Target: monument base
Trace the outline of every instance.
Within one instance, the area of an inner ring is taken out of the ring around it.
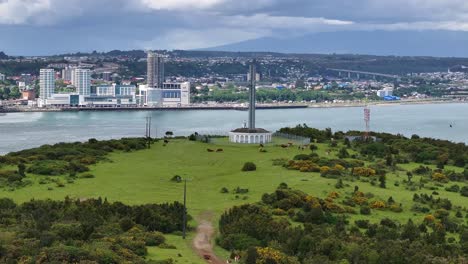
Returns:
[[[234,143],[247,144],[263,144],[272,142],[272,138],[273,134],[270,132],[264,129],[258,128],[256,129],[241,128],[233,130],[229,134],[229,138],[230,142]]]

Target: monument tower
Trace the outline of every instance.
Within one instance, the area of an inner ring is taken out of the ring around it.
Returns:
[[[260,128],[256,128],[255,120],[256,102],[256,81],[257,77],[256,66],[256,60],[253,60],[249,67],[249,71],[248,76],[250,76],[249,85],[249,105],[248,114],[249,112],[248,126],[246,127],[236,129],[230,132],[229,135],[230,142],[236,143],[251,144],[261,144],[268,143],[272,141],[272,133],[264,129]]]
[[[249,129],[254,131],[255,127],[255,119],[256,99],[256,60],[253,60],[252,64],[249,67],[250,80],[249,95]]]

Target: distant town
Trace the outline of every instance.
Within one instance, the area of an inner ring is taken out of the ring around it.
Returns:
[[[428,71],[432,68],[414,66],[410,68],[403,64],[404,71],[395,72],[396,63],[394,58],[351,55],[330,55],[330,59],[323,55],[304,55],[265,53],[192,52],[176,51],[131,51],[127,52],[116,51],[107,53],[71,54],[56,56],[32,57],[13,57],[0,53],[0,106],[3,111],[44,111],[98,109],[137,109],[244,108],[248,99],[248,84],[251,78],[255,78],[256,83],[258,107],[300,107],[358,105],[364,104],[394,102],[465,101],[468,94],[468,68],[462,64],[447,66],[461,61],[442,61],[434,59],[439,64],[433,68],[446,70]],[[248,65],[254,57],[258,63],[258,72],[255,77],[248,74]],[[405,59],[416,61],[424,59],[415,57]],[[349,63],[357,58],[361,63]]]

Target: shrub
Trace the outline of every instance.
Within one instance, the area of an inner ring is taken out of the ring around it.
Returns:
[[[255,164],[252,162],[247,162],[243,165],[242,170],[243,171],[245,172],[250,171],[256,171],[256,169],[257,169]]]
[[[391,211],[399,213],[403,211],[403,210],[400,205],[394,204],[392,204],[389,208]]]
[[[358,228],[367,229],[369,226],[369,220],[356,220],[355,222],[356,226],[360,227]]]
[[[278,208],[274,209],[273,208],[272,213],[273,215],[282,216],[287,215],[287,212],[282,209]]]
[[[376,201],[372,202],[370,206],[372,207],[370,208],[377,209],[382,209],[386,208],[386,205],[384,201]]]
[[[306,154],[299,154],[297,155],[292,159],[297,160],[309,160],[310,158],[310,156]]]
[[[88,173],[87,173],[80,175],[79,178],[86,179],[96,178],[95,177],[95,175]]]
[[[121,229],[125,232],[131,229],[135,224],[132,219],[128,217],[125,217],[121,219],[119,223]]]
[[[468,197],[468,186],[465,186],[461,188],[460,193],[462,196],[467,197]]]
[[[238,187],[234,190],[234,193],[239,194],[244,194],[249,192],[249,189],[245,189]]]
[[[361,214],[364,215],[370,215],[371,213],[371,208],[368,206],[361,206],[360,211]]]
[[[440,182],[444,182],[448,180],[447,176],[445,174],[439,173],[437,173],[437,172],[432,175],[432,180]]]
[[[223,193],[229,193],[229,190],[225,187],[223,187],[223,189],[222,187],[220,192]]]
[[[283,166],[287,165],[288,161],[289,160],[284,158],[281,158],[277,159],[273,159],[273,166]]]
[[[145,234],[145,242],[146,246],[159,246],[165,243],[165,238],[163,234],[159,232],[150,232]]]
[[[176,175],[172,177],[171,180],[173,182],[177,182],[178,183],[182,182],[182,177],[178,175]]]

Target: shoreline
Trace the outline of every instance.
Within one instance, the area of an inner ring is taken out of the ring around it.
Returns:
[[[228,105],[218,104],[220,105],[195,105],[175,107],[108,107],[104,108],[90,107],[79,107],[74,108],[70,107],[64,108],[32,108],[20,107],[0,108],[0,113],[11,113],[34,112],[64,112],[97,111],[179,111],[202,110],[227,110],[248,111],[248,106]],[[412,100],[390,101],[357,102],[337,103],[323,103],[281,104],[257,104],[256,110],[292,109],[321,108],[345,108],[354,107],[377,106],[387,106],[410,105],[441,104],[459,104],[468,103],[468,101],[435,99],[431,99],[429,100]]]

